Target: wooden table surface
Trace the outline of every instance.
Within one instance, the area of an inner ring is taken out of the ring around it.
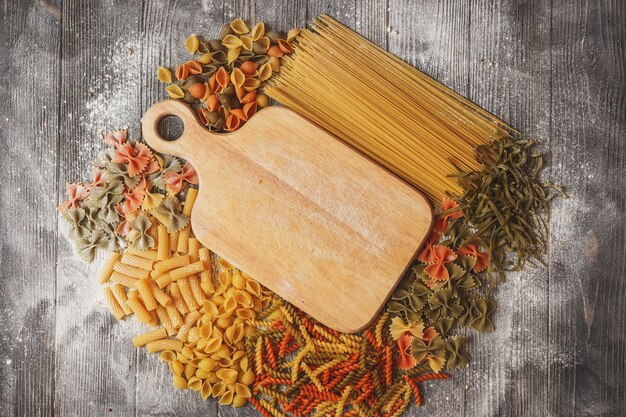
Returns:
[[[216,37],[221,24],[236,17],[264,20],[279,29],[301,26],[321,12],[328,13],[541,141],[550,161],[545,178],[566,186],[572,198],[554,202],[547,267],[512,275],[498,290],[497,331],[482,336],[469,332],[472,361],[467,369],[451,372],[451,380],[425,385],[425,406],[410,411],[411,416],[520,416],[622,416],[626,414],[625,150],[626,106],[624,65],[626,8],[623,0],[572,1],[556,0],[447,0],[325,1],[321,0],[139,1],[46,1],[4,0],[0,5],[0,140],[2,145],[0,187],[0,416],[206,416],[257,415],[247,407],[237,412],[172,387],[168,368],[129,342],[139,327],[131,321],[116,323],[103,303],[101,290],[93,278],[94,269],[79,261],[64,238],[55,207],[63,197],[65,182],[88,179],[90,162],[101,146],[99,131],[128,125],[137,138],[142,111],[166,95],[156,79],[157,64],[173,65],[187,58],[182,44],[190,32]]]

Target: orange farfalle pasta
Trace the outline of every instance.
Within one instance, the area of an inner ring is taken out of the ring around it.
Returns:
[[[435,262],[427,266],[424,270],[425,273],[434,280],[443,281],[449,279],[449,273],[444,264],[454,261],[457,258],[457,254],[451,249],[445,246],[439,245],[435,245],[432,250]]]
[[[425,263],[434,263],[436,259],[433,251],[433,246],[439,241],[440,235],[433,231],[428,237],[424,243],[420,251],[418,252],[417,259]]]
[[[66,183],[66,193],[69,199],[59,204],[58,209],[61,213],[71,208],[77,208],[79,201],[85,200],[90,195],[89,187],[81,182],[76,183]]]
[[[463,217],[463,215],[459,207],[458,203],[453,200],[448,198],[444,198],[442,204],[442,213],[446,214],[439,214],[435,220],[433,227],[433,231],[440,235],[444,233],[447,228],[450,219],[457,219]]]
[[[90,185],[89,186],[90,188],[97,187],[102,187],[105,185],[106,177],[106,170],[97,168],[98,167],[93,167],[92,172],[92,181]]]
[[[410,347],[412,343],[414,337],[410,333],[406,333],[396,341],[396,343],[399,354],[395,362],[395,366],[400,369],[408,369],[412,368],[416,365],[416,361],[414,357],[411,353],[407,351]]]
[[[165,172],[164,178],[167,185],[172,192],[178,193],[182,190],[185,181],[191,184],[198,185],[199,181],[197,173],[193,167],[189,163],[185,163],[180,174],[174,171],[169,171]]]
[[[124,209],[125,214],[132,213],[138,210],[141,206],[145,195],[145,191],[136,188],[127,191],[124,194],[125,199],[122,204],[126,206],[125,211]]]
[[[118,130],[109,132],[103,136],[103,142],[109,146],[116,148],[125,143],[126,143],[127,139],[128,133],[126,129],[121,129],[123,130]]]
[[[128,168],[128,172],[131,177],[135,176],[142,172],[146,167],[151,157],[149,150],[144,145],[142,149],[138,143],[135,148],[129,143],[124,143],[115,150],[112,160],[114,162],[127,164]]]
[[[121,218],[120,222],[116,228],[115,233],[121,236],[126,236],[131,230],[130,224],[128,223],[127,216],[128,212],[127,211],[127,205],[123,202],[119,202],[115,207],[115,211],[119,214]]]
[[[468,244],[463,246],[459,247],[457,251],[459,255],[466,256],[471,256],[476,258],[476,262],[472,270],[475,272],[480,272],[486,269],[489,263],[489,254],[485,252],[478,252],[478,246],[474,244]]]

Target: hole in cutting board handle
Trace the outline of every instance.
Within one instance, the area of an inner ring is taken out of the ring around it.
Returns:
[[[175,141],[181,137],[184,131],[184,125],[183,120],[179,117],[175,115],[167,115],[159,120],[157,130],[159,135],[163,140],[171,142]]]

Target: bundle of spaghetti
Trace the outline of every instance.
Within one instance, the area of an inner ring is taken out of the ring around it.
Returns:
[[[394,366],[394,344],[389,332],[389,313],[384,313],[368,328],[359,334],[342,334],[324,326],[280,298],[273,296],[271,305],[259,314],[256,321],[257,329],[248,336],[245,345],[249,362],[255,364],[255,380],[252,387],[253,400],[249,401],[265,416],[280,417],[290,415],[301,417],[330,415],[348,417],[353,416],[398,417],[409,406],[412,396],[416,404],[421,404],[421,398],[417,383],[446,377],[446,374],[433,374],[428,365],[415,367],[409,372],[399,372]]]
[[[302,31],[296,41],[296,52],[284,58],[280,74],[269,81],[265,91],[269,96],[303,115],[377,162],[420,189],[436,201],[441,201],[446,192],[460,194],[461,188],[450,175],[460,170],[472,171],[480,167],[473,154],[477,146],[511,134],[513,129],[475,104],[362,37],[328,16],[323,15],[313,21],[312,29]]]

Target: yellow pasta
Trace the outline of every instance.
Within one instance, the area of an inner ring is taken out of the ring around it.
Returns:
[[[169,317],[173,327],[177,328],[181,326],[184,322],[182,316],[179,311],[173,302],[165,307],[167,314]]]
[[[147,258],[143,258],[132,254],[124,253],[121,259],[121,263],[147,271],[151,271],[154,261]]]
[[[126,314],[117,301],[110,287],[106,287],[104,289],[109,308],[112,313],[117,320],[121,320]]]
[[[173,281],[176,281],[182,278],[187,277],[194,274],[202,272],[204,269],[204,265],[202,261],[198,261],[178,268],[170,271],[170,274]]]
[[[177,231],[169,233],[169,243],[168,245],[170,252],[175,252],[177,249],[178,240],[179,232]]]
[[[178,284],[174,282],[167,287],[169,291],[169,295],[171,296],[173,303],[177,310],[183,315],[188,314],[189,310],[184,300],[180,290]]]
[[[132,310],[126,305],[127,296],[123,286],[119,282],[110,287],[118,303],[121,307],[126,315],[132,314]]]
[[[167,332],[165,328],[161,328],[154,330],[135,336],[132,340],[135,347],[140,347],[145,345],[150,342],[159,340],[167,337]]]
[[[195,325],[197,321],[203,315],[199,311],[195,310],[188,314],[183,325],[179,329],[176,338],[185,341],[191,328]]]
[[[113,272],[113,268],[120,258],[120,252],[111,252],[110,254],[99,270],[97,277],[100,284],[107,282],[111,276]]]
[[[140,322],[145,324],[149,324],[152,322],[152,318],[151,314],[147,311],[145,307],[141,301],[137,296],[132,296],[131,297],[129,293],[129,297],[126,302],[127,304],[135,314]]]
[[[198,260],[200,243],[195,237],[190,237],[188,240],[188,253],[190,257],[192,262],[194,262]]]
[[[126,254],[146,258],[156,262],[157,259],[157,252],[153,250],[141,250],[131,247],[129,247],[124,250],[125,255]]]
[[[209,250],[205,247],[199,248],[199,259],[203,264],[205,269],[200,273],[201,288],[207,296],[212,295],[215,291],[215,286],[213,282],[213,277],[212,262]]]
[[[199,309],[199,304],[197,303],[195,298],[189,281],[189,277],[181,279],[177,281],[180,292],[186,304],[191,311]]]
[[[460,185],[450,175],[459,169],[471,171],[481,168],[474,157],[474,150],[478,146],[510,134],[511,128],[483,109],[377,46],[328,16],[323,16],[315,20],[310,30],[303,30],[298,37],[298,46],[295,53],[284,57],[279,76],[272,78],[264,89],[267,95],[306,117],[423,191],[439,203],[447,192],[458,193],[462,191]]]
[[[131,277],[119,272],[115,271],[114,271],[111,276],[111,281],[118,283],[126,287],[131,288],[135,288],[135,284],[137,280],[137,278]]]
[[[171,297],[164,292],[153,280],[147,280],[148,284],[154,298],[160,305],[164,307],[172,303]]]
[[[183,214],[187,216],[191,216],[192,210],[196,200],[198,193],[199,190],[195,188],[190,188],[187,190],[187,194],[182,211]]]
[[[177,246],[177,252],[180,253],[186,253],[188,249],[188,240],[190,236],[191,232],[191,227],[189,223],[188,225],[179,232]]]
[[[166,350],[176,351],[178,352],[183,349],[183,342],[179,340],[171,339],[162,339],[160,340],[152,341],[146,344],[147,351],[150,353],[163,351]]]
[[[150,271],[142,269],[136,267],[121,263],[117,263],[114,267],[114,271],[118,272],[131,277],[139,279],[148,278]]]
[[[158,316],[156,313],[156,309],[154,310],[148,311],[148,312],[150,316],[150,320],[147,324],[152,327],[155,327],[159,325],[159,321]]]
[[[165,260],[169,258],[169,244],[170,242],[166,225],[159,225],[157,230],[158,232],[157,257],[157,260],[161,261]]]
[[[154,269],[160,272],[160,273],[164,273],[183,266],[189,264],[190,260],[188,255],[181,255],[179,256],[170,258],[166,260],[160,261],[154,264]]]
[[[156,310],[155,310],[158,317],[159,321],[163,326],[166,330],[168,336],[172,336],[176,334],[176,330],[168,314],[166,309],[162,306],[157,306]]]
[[[136,287],[143,301],[144,305],[149,312],[157,308],[157,302],[154,297],[153,293],[148,280],[146,279],[141,279],[136,282]]]
[[[197,275],[193,275],[188,278],[191,289],[196,302],[198,305],[202,305],[203,300],[207,299],[201,287],[200,283],[200,279]]]
[[[172,275],[168,272],[156,279],[156,282],[159,288],[163,289],[169,285],[173,282],[171,276]]]

